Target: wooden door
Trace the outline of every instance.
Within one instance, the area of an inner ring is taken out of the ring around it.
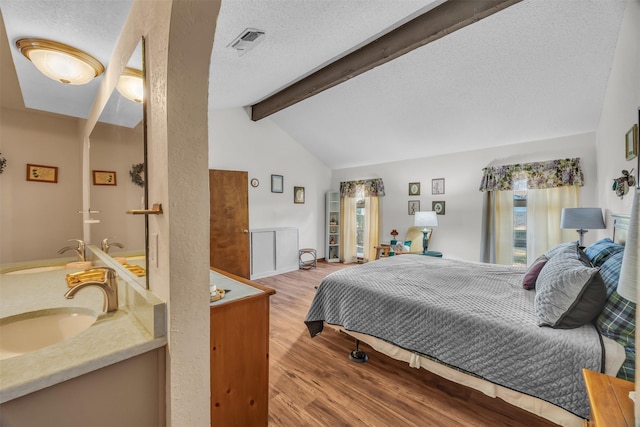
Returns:
[[[248,172],[239,171],[209,170],[210,203],[210,266],[214,267],[247,279],[250,278],[249,221],[248,214]]]

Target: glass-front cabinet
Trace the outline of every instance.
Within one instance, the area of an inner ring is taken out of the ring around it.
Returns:
[[[326,230],[325,234],[326,238],[325,247],[325,256],[327,262],[339,262],[340,258],[340,193],[336,191],[329,191],[326,195]]]

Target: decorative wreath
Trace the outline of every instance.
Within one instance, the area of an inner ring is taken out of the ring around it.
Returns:
[[[0,175],[3,172],[6,166],[7,160],[6,162],[6,158],[2,157],[0,152]]]
[[[140,163],[138,164],[133,164],[131,169],[129,172],[130,177],[132,182],[136,185],[142,187],[144,187],[144,180],[143,176],[144,170],[144,163]]]

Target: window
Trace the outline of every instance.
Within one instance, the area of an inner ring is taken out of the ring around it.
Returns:
[[[366,215],[365,204],[365,199],[359,199],[356,203],[356,246],[358,262],[364,260],[364,242],[365,220]]]
[[[573,159],[560,159],[541,162],[484,167],[480,188],[485,194],[483,205],[481,253],[481,261],[504,264],[528,265],[539,255],[554,245],[571,239],[571,235],[559,228],[562,208],[579,207],[579,187],[583,185],[584,178],[578,157]]]
[[[527,179],[515,181],[513,185],[513,238],[513,265],[527,265]]]

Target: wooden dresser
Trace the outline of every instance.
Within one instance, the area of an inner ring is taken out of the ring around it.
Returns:
[[[270,296],[275,294],[275,290],[213,268],[209,279],[219,288],[227,290],[223,299],[211,303],[210,314],[211,411],[211,426],[268,426],[269,376],[269,324]]]
[[[630,427],[635,425],[634,420],[634,405],[628,394],[634,390],[634,383],[600,373],[585,369],[583,369],[583,373],[591,407],[590,421],[585,421],[585,426],[594,427]]]

